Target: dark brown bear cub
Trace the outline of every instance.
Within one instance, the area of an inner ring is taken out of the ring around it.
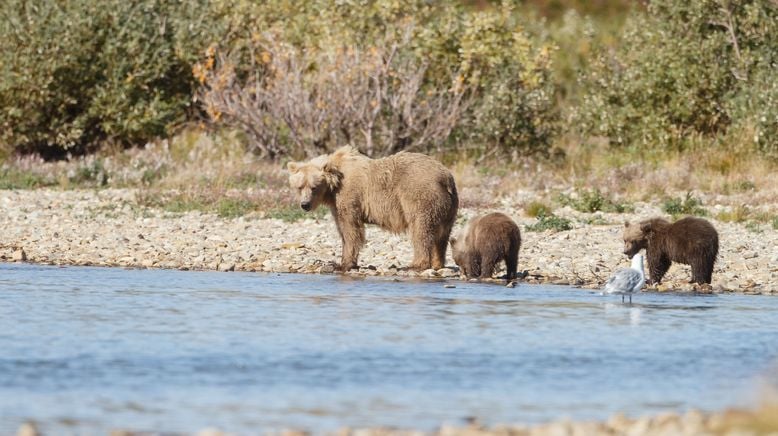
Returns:
[[[484,216],[473,219],[459,237],[450,239],[452,249],[453,259],[467,277],[490,278],[499,262],[505,260],[508,281],[515,280],[517,271],[518,255],[521,244],[520,229],[512,219],[501,213],[491,213]]]
[[[659,284],[673,262],[690,265],[692,273],[692,283],[705,284],[711,284],[712,274],[719,247],[719,240],[717,231],[709,222],[703,219],[694,217],[686,217],[673,223],[661,218],[654,218],[642,221],[636,224],[625,223],[623,237],[625,245],[624,252],[630,258],[642,249],[646,248],[646,254],[650,279],[648,283]]]

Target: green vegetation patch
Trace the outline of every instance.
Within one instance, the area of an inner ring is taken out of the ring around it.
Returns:
[[[255,204],[247,199],[239,198],[226,198],[219,200],[215,206],[216,210],[218,216],[224,218],[234,218],[243,216],[255,210]]]
[[[230,219],[245,216],[252,213],[257,213],[260,217],[280,219],[287,222],[292,222],[309,218],[320,218],[327,214],[327,208],[321,207],[312,212],[306,212],[300,208],[297,202],[288,196],[287,191],[276,191],[256,193],[233,190],[229,191],[219,188],[182,191],[165,191],[150,189],[140,191],[136,196],[136,204],[145,211],[149,209],[157,209],[175,214],[181,214],[193,211],[199,211],[205,213],[213,213],[222,218]]]
[[[572,230],[572,223],[569,219],[557,216],[553,214],[542,214],[538,216],[538,221],[534,224],[525,226],[526,231],[535,232],[540,232],[548,230],[559,231]]]
[[[306,212],[298,206],[290,206],[288,207],[280,207],[271,209],[266,212],[265,218],[278,219],[287,222],[294,222],[306,219],[319,219],[324,217],[327,213],[327,209],[322,207],[318,208],[314,211],[310,212]]]
[[[669,197],[665,199],[662,204],[662,210],[667,213],[675,217],[677,216],[684,215],[707,216],[709,212],[703,206],[702,202],[699,198],[692,196],[691,192],[688,192],[684,198],[675,198]]]
[[[32,172],[5,168],[0,168],[0,189],[10,190],[13,189],[31,189],[54,185],[55,183],[43,176]]]
[[[632,204],[624,202],[617,202],[605,195],[598,189],[592,190],[582,190],[577,192],[577,199],[565,194],[561,194],[556,198],[560,204],[570,206],[577,211],[587,213],[591,213],[599,211],[606,212],[622,213],[635,211]]]

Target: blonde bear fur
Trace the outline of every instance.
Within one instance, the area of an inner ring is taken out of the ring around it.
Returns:
[[[452,174],[439,162],[423,154],[404,152],[380,159],[370,159],[351,147],[345,146],[330,154],[317,157],[307,162],[290,162],[288,166],[290,186],[298,192],[301,206],[305,211],[311,211],[322,205],[330,208],[342,241],[342,256],[340,268],[343,272],[357,267],[358,254],[365,242],[365,224],[374,224],[393,233],[409,233],[414,252],[411,268],[421,270],[432,268],[439,269],[444,266],[448,240],[458,210],[458,195]]]

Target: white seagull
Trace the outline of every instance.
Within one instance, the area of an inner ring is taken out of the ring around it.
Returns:
[[[645,282],[645,277],[643,269],[643,254],[637,254],[631,259],[631,268],[624,268],[617,271],[606,281],[605,285],[604,292],[610,294],[618,294],[622,295],[622,302],[624,302],[624,295],[628,294],[630,304],[632,293],[640,291]]]

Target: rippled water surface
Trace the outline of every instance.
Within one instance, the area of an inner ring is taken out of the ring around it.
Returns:
[[[444,288],[440,282],[403,282],[333,276],[133,270],[0,264],[0,434],[12,433],[24,420],[33,419],[52,434],[104,434],[111,428],[189,432],[212,426],[243,434],[288,427],[323,430],[341,427],[386,425],[431,429],[442,423],[460,424],[468,417],[477,417],[486,423],[544,421],[561,417],[602,419],[619,410],[631,415],[698,408],[713,410],[752,402],[757,385],[769,382],[778,354],[778,297],[724,295],[706,296],[641,293],[632,306],[621,304],[620,298],[567,287],[524,285],[511,289],[494,285],[458,283],[455,289]]]

